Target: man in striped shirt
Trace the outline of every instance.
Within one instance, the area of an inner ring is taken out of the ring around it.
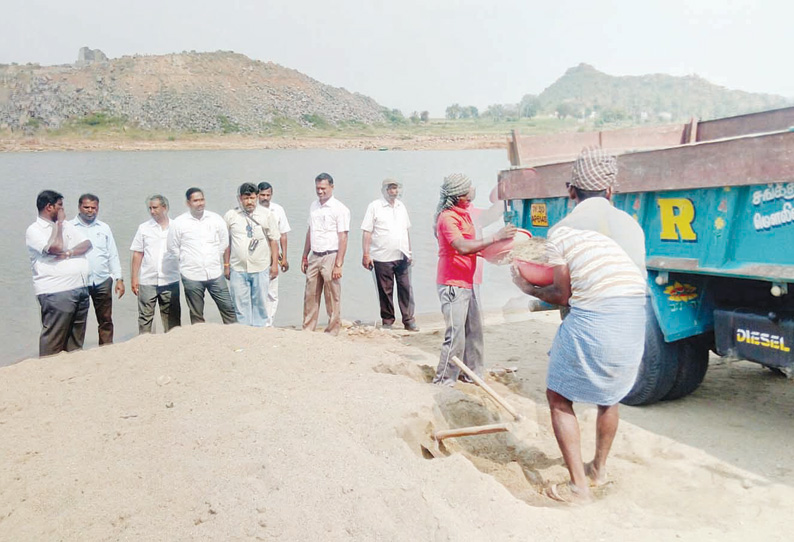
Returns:
[[[547,260],[554,268],[554,283],[545,287],[533,286],[514,272],[514,282],[525,292],[549,303],[570,307],[570,312],[562,322],[552,345],[547,380],[547,397],[550,406],[553,429],[571,478],[569,483],[552,485],[547,490],[548,497],[564,501],[585,501],[590,499],[590,485],[600,485],[606,482],[605,464],[619,423],[618,403],[633,386],[644,350],[646,287],[644,235],[639,225],[629,215],[611,206],[609,202],[617,171],[616,159],[599,149],[585,149],[574,164],[568,192],[577,205],[572,213],[550,230],[547,240]],[[579,427],[573,407],[574,401],[598,405],[595,458],[585,465],[582,460]]]

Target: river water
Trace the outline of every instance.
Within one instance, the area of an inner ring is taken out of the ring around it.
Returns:
[[[313,178],[323,170],[335,178],[335,196],[350,208],[352,216],[350,244],[343,275],[342,313],[345,320],[379,321],[378,302],[372,275],[361,266],[361,222],[368,203],[380,195],[380,182],[388,176],[404,182],[403,200],[411,216],[414,255],[413,282],[418,314],[439,313],[439,304],[435,288],[436,242],[432,232],[432,219],[444,175],[458,171],[469,174],[478,190],[477,206],[488,206],[487,193],[496,183],[497,171],[509,167],[505,150],[385,152],[311,149],[294,150],[0,153],[0,180],[4,194],[0,204],[5,230],[0,238],[0,303],[4,310],[0,330],[0,367],[37,354],[40,325],[39,307],[33,293],[29,261],[24,240],[26,227],[36,219],[35,197],[41,189],[54,189],[64,194],[68,219],[76,215],[78,196],[87,191],[100,197],[99,218],[111,226],[118,245],[128,291],[121,300],[113,300],[116,342],[128,339],[137,333],[137,304],[129,288],[130,243],[138,225],[149,218],[144,202],[148,195],[160,192],[170,200],[172,218],[185,211],[184,192],[191,185],[204,189],[208,209],[221,214],[236,205],[235,190],[243,182],[269,181],[274,187],[274,201],[284,206],[293,229],[289,237],[290,272],[280,275],[280,302],[275,324],[281,327],[301,324],[304,278],[299,269],[309,205],[315,199]],[[517,294],[506,269],[486,265],[483,298],[485,309],[497,309]],[[96,322],[91,308],[85,345],[92,348],[97,342]],[[209,322],[221,322],[214,304],[207,295],[206,315]],[[189,325],[188,312],[183,305],[183,325]],[[320,325],[326,321],[322,307]],[[162,331],[158,315],[154,324]]]

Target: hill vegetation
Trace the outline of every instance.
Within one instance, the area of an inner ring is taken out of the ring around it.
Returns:
[[[256,61],[232,52],[187,53],[152,56],[129,56],[109,60],[98,50],[88,60],[81,49],[80,59],[73,65],[43,67],[36,65],[0,65],[0,127],[13,130],[62,129],[90,127],[114,129],[120,126],[148,130],[165,130],[204,133],[248,133],[267,134],[280,133],[292,126],[317,127],[386,123],[390,112],[368,97],[323,84],[299,72],[273,63]]]
[[[593,114],[609,120],[626,118],[636,122],[660,120],[665,121],[682,121],[693,117],[705,120],[754,112],[787,106],[791,101],[781,96],[731,90],[714,84],[696,75],[690,75],[679,77],[661,74],[637,76],[610,76],[585,63],[567,70],[565,74],[542,92],[538,97],[540,110],[548,113],[556,112],[562,116],[589,116]]]
[[[82,48],[75,64],[44,67],[37,65],[0,65],[0,140],[11,141],[0,148],[17,148],[18,138],[33,135],[53,141],[80,140],[101,142],[130,140],[157,143],[233,135],[249,138],[361,139],[355,146],[396,147],[395,141],[446,139],[444,146],[471,145],[455,142],[464,138],[479,138],[481,146],[503,146],[503,136],[513,128],[531,134],[618,127],[646,123],[684,122],[694,117],[704,120],[786,106],[792,102],[781,96],[748,93],[719,87],[695,75],[679,77],[660,74],[618,77],[605,74],[584,63],[572,68],[538,95],[525,94],[516,104],[493,104],[481,111],[473,105],[453,104],[446,109],[446,119],[431,119],[427,111],[415,111],[405,117],[401,111],[382,106],[369,97],[326,85],[297,71],[268,62],[256,61],[232,52],[199,53],[193,52],[152,56],[133,55],[109,60],[101,51]],[[388,145],[376,143],[380,139],[393,139]]]
[[[476,108],[454,104],[447,108],[446,115],[449,120],[482,117],[497,119],[514,119],[550,116],[561,118],[577,118],[583,121],[590,121],[597,127],[606,124],[630,125],[648,122],[673,122],[686,121],[693,117],[703,120],[756,112],[790,105],[792,101],[781,96],[731,90],[711,83],[696,75],[679,77],[662,74],[635,76],[613,76],[599,71],[586,63],[567,70],[564,75],[538,95],[525,95],[518,103],[490,105],[484,112],[478,113]]]

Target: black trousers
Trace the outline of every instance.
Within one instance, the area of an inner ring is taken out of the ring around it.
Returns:
[[[407,258],[403,256],[401,260],[386,262],[374,261],[374,270],[379,297],[381,318],[384,325],[392,325],[395,320],[395,312],[393,300],[393,293],[395,281],[397,288],[397,296],[403,324],[408,325],[414,322],[415,305],[411,286],[410,271],[411,267]]]
[[[102,283],[88,287],[91,300],[93,304],[98,326],[98,343],[100,346],[113,343],[114,328],[112,318],[112,309],[113,279],[110,277]]]
[[[89,297],[88,288],[82,287],[76,289],[50,294],[41,294],[37,296],[41,309],[42,330],[40,336],[39,352],[41,357],[56,354],[62,351],[70,351],[82,349],[84,341],[89,303]]]
[[[194,281],[182,276],[182,281],[186,300],[189,310],[191,324],[204,323],[204,296],[205,290],[208,291],[211,297],[215,302],[217,306],[224,324],[230,324],[237,323],[236,315],[225,277],[222,275],[215,279],[203,281]]]

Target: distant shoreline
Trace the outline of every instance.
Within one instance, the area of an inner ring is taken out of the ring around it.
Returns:
[[[23,136],[0,136],[0,152],[84,151],[224,150],[281,149],[315,149],[391,151],[506,149],[507,134],[478,134],[474,135],[432,135],[398,136],[380,135],[376,136],[330,137],[294,136],[262,137],[231,135],[191,135],[175,138],[152,137],[152,139],[103,137],[99,138],[55,137],[45,135]]]

